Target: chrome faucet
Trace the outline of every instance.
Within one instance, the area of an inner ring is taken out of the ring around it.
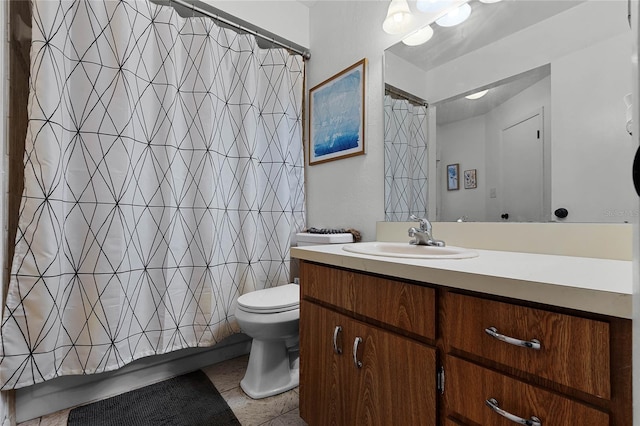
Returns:
[[[418,222],[419,220],[420,226],[419,230],[414,227],[409,228],[408,235],[413,238],[409,243],[413,245],[419,245],[436,246],[441,247],[445,246],[445,242],[441,240],[437,240],[433,238],[432,233],[432,224],[428,219],[424,218],[419,218],[412,214],[409,218]]]

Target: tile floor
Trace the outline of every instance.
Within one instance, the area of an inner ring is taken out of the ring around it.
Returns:
[[[243,426],[303,426],[307,424],[299,417],[299,399],[298,388],[279,395],[259,400],[254,400],[245,395],[239,386],[240,381],[244,374],[248,360],[248,356],[244,356],[206,367],[202,369],[208,376],[225,399]],[[67,426],[67,420],[70,409],[66,409],[43,417],[18,424],[18,426]]]

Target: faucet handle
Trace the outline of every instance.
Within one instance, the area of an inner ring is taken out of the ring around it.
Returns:
[[[411,220],[418,221],[420,224],[420,229],[424,231],[430,232],[431,228],[431,223],[425,218],[420,218],[413,214],[411,214],[410,217]]]

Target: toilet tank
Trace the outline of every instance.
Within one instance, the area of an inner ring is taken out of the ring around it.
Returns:
[[[353,234],[349,233],[323,234],[302,232],[296,234],[297,246],[309,246],[314,245],[335,244],[350,243],[354,242]]]

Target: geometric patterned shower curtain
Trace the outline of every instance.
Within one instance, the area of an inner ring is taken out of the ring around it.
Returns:
[[[136,359],[188,347],[209,346],[239,330],[233,314],[238,296],[244,293],[289,282],[289,250],[292,235],[304,227],[304,167],[301,124],[303,60],[282,49],[261,50],[253,37],[221,28],[208,18],[181,18],[172,8],[153,4],[145,0],[33,0],[29,121],[25,157],[25,185],[8,292],[1,330],[0,377],[2,389],[20,388],[63,375],[97,373],[116,369]]]
[[[413,104],[407,100],[394,98],[389,95],[385,95],[384,106],[384,117],[385,129],[384,133],[385,171],[385,221],[410,221],[409,217],[413,214],[419,217],[427,217],[428,189],[427,181],[428,171],[427,128],[427,107]]]

